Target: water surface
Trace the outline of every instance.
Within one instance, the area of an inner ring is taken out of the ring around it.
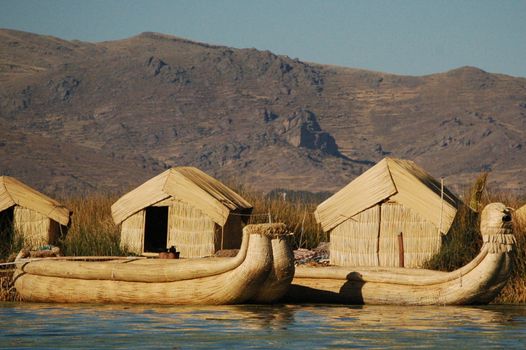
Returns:
[[[22,303],[2,303],[0,307],[0,349],[65,348],[69,349],[90,348],[195,349],[227,349],[238,348],[261,349],[277,348],[290,349],[365,348],[406,348],[410,347],[467,348],[501,348],[526,349],[526,305],[516,305],[473,307],[437,307],[290,305],[261,306],[257,305],[183,307],[167,306],[125,306],[77,305]]]

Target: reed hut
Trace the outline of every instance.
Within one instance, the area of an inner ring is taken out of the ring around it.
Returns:
[[[243,227],[246,223],[252,211],[252,205],[236,193],[220,182],[194,167],[174,167],[151,179],[125,195],[111,206],[113,220],[117,225],[121,224],[121,247],[136,254],[149,255],[156,254],[173,246],[179,251],[181,257],[200,257],[212,255],[218,250],[240,248]]]
[[[65,233],[70,220],[71,211],[61,204],[12,177],[6,176],[0,176],[0,233],[14,235],[11,237],[3,237],[0,239],[21,239],[25,247],[33,248],[43,245],[56,243],[61,233]]]
[[[412,161],[389,158],[385,158],[318,206],[315,212],[315,218],[325,232],[330,232],[330,263],[334,265],[351,266],[419,267],[440,250],[443,235],[447,233],[455,217],[459,201],[451,192]]]

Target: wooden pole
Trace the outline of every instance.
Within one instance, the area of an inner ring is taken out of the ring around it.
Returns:
[[[225,249],[224,248],[224,226],[221,226],[221,250]],[[227,220],[228,222],[228,219]],[[226,223],[225,224],[226,226]]]
[[[380,259],[379,255],[380,249],[381,229],[381,219],[382,219],[381,215],[382,207],[380,202],[379,207],[379,214],[377,236],[376,246],[376,250],[377,266],[380,266]]]
[[[401,231],[398,235],[399,256],[399,267],[404,267],[404,253],[403,238],[403,234]]]
[[[444,179],[445,178],[441,177],[441,204],[439,229],[439,235],[443,234],[442,233],[443,212],[444,204]]]

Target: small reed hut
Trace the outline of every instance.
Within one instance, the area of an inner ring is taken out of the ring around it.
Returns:
[[[6,176],[0,176],[0,233],[10,233],[12,237],[3,237],[0,239],[22,239],[23,243],[25,247],[33,248],[48,244],[55,244],[61,233],[65,233],[70,220],[71,211],[56,201],[33,189],[23,183],[12,177]]]
[[[247,222],[253,206],[236,193],[217,180],[194,167],[178,167],[170,169],[151,179],[125,195],[112,205],[112,213],[115,224],[121,224],[121,246],[128,251],[138,254],[149,255],[163,251],[170,247],[175,246],[181,257],[200,257],[213,255],[217,250],[240,248],[243,225]]]
[[[330,232],[330,263],[334,265],[351,266],[419,267],[440,250],[442,242],[442,235],[448,232],[457,211],[458,199],[439,182],[411,161],[389,158],[385,158],[318,206],[315,212],[315,218],[325,232]]]

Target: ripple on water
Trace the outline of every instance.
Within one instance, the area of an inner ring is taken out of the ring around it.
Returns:
[[[113,348],[172,349],[275,348],[298,349],[355,348],[458,347],[462,348],[489,347],[526,348],[526,306],[443,307],[293,305],[260,306],[256,305],[227,306],[175,307],[169,306],[73,305],[5,303],[0,305],[0,348],[6,349],[41,348]]]

